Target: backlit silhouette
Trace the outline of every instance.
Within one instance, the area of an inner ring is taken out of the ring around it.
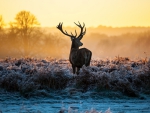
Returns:
[[[77,36],[77,33],[75,29],[75,35],[71,34],[73,33],[69,34],[68,35],[67,31],[63,31],[62,27],[63,23],[59,23],[59,25],[57,27],[63,34],[70,37],[72,42],[70,53],[69,60],[72,65],[74,75],[76,73],[78,76],[79,72],[80,69],[83,65],[88,66],[90,65],[91,55],[92,57],[92,52],[86,48],[83,48],[79,49],[79,47],[83,45],[83,43],[79,41],[82,39],[86,32],[86,27],[84,32],[83,30],[85,25],[83,22],[83,27],[80,23],[78,24],[74,23],[81,29],[80,35],[79,33],[79,36]],[[77,72],[76,70],[77,67]]]

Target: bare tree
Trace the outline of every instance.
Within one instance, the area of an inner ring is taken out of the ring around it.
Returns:
[[[6,25],[3,19],[2,15],[0,15],[0,57],[2,57],[6,51],[5,52],[5,47],[6,43],[5,45],[6,38],[6,35],[4,27]]]
[[[24,54],[22,55],[28,56],[29,54],[29,50],[31,45],[30,42],[32,40],[29,40],[34,32],[35,32],[35,28],[39,26],[40,25],[37,19],[34,15],[27,11],[21,11],[16,15],[15,20],[15,22],[12,22],[10,23],[11,33],[16,35],[17,37],[18,35],[21,40],[21,44],[23,45],[23,50],[24,48],[23,52]]]
[[[0,32],[5,25],[2,15],[0,15]]]
[[[2,15],[0,15],[0,35],[3,35],[3,29],[5,25],[5,23],[3,19]]]

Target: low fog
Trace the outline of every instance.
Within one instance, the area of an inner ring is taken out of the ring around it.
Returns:
[[[93,52],[94,56],[94,58],[110,58],[118,56],[134,58],[145,58],[150,56],[150,44],[149,46],[150,40],[150,31],[144,31],[146,32],[132,33],[125,33],[120,35],[116,35],[108,36],[109,34],[92,33],[87,37],[87,41],[85,38],[86,46],[86,47],[90,47]]]
[[[84,45],[80,48],[85,47],[91,50],[93,54],[92,59],[103,58],[113,58],[117,56],[135,58],[149,58],[150,56],[150,28],[142,27],[132,27],[116,28],[100,26],[96,28],[87,28],[87,29],[86,33],[81,41]],[[31,34],[24,39],[21,35],[18,35],[15,31],[10,33],[9,29],[4,29],[0,31],[0,58],[11,57],[32,57],[43,58],[47,57],[58,58],[63,58],[68,59],[71,45],[71,39],[68,37],[64,35],[56,28],[36,28],[36,30]],[[80,29],[76,27],[66,27],[64,28],[68,33],[73,32],[73,34],[76,28],[78,34],[79,34],[80,30]],[[27,41],[27,43],[24,42]]]

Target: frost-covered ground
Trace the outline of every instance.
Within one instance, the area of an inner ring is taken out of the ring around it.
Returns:
[[[0,60],[0,110],[3,112],[39,112],[37,113],[44,112],[53,113],[58,112],[62,113],[67,112],[73,113],[74,112],[78,113],[79,112],[93,113],[100,112],[108,113],[113,112],[118,113],[143,112],[147,113],[150,112],[150,60],[144,59],[131,60],[128,58],[117,57],[111,60],[110,59],[100,60],[91,60],[91,66],[87,67],[83,66],[81,70],[79,75],[73,75],[72,72],[71,66],[68,60],[62,59],[54,59],[48,58],[44,59],[26,58],[22,58],[18,59],[8,58]]]
[[[2,96],[0,100],[0,110],[4,112],[2,113],[149,113],[150,111],[150,99],[144,99],[144,100],[132,98],[116,99],[111,99],[102,97],[98,99],[88,98],[87,99],[81,98],[80,99],[66,98],[68,97],[60,99],[45,97],[24,98],[16,94],[14,95],[8,93],[4,95],[0,95]]]

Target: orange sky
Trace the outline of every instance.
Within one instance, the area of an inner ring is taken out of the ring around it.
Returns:
[[[76,21],[84,22],[86,22],[85,23],[87,27],[91,26],[95,27],[99,25],[103,25],[116,27],[125,26],[150,26],[150,0],[0,0],[0,15],[2,15],[5,22],[8,23],[11,21],[13,21],[17,13],[22,10],[26,10],[29,11],[36,16],[38,20],[41,24],[41,26],[48,27],[56,26],[59,22],[64,22],[65,26],[75,26],[73,22],[78,22]]]

